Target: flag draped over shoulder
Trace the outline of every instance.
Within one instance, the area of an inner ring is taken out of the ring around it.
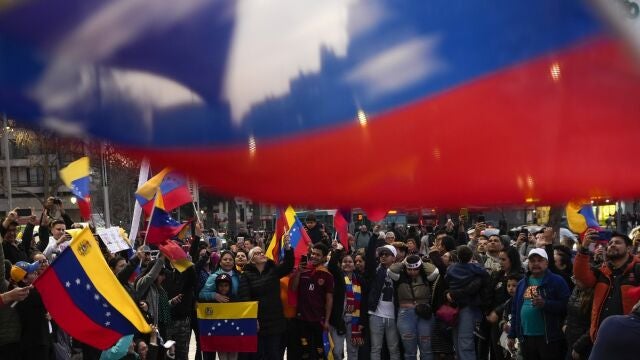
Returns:
[[[584,233],[589,228],[600,228],[599,224],[594,214],[592,205],[590,203],[584,204],[580,202],[572,202],[566,205],[566,212],[568,225],[571,231],[580,234]]]
[[[77,198],[77,202],[81,215],[83,219],[89,219],[91,215],[90,196],[90,165],[88,157],[83,157],[71,163],[67,167],[60,169],[59,174],[62,181],[71,191],[73,195]]]
[[[197,312],[201,349],[206,352],[218,351],[223,352],[257,352],[257,320],[258,302],[233,302],[231,303],[201,303],[197,304]]]
[[[41,295],[48,312],[60,327],[72,337],[93,347],[103,350],[110,348],[121,338],[134,333],[136,329],[143,333],[149,333],[151,329],[128,293],[122,286],[108,266],[101,252],[99,245],[88,228],[70,231],[73,237],[71,243],[39,278],[33,283]]]
[[[192,201],[191,194],[188,188],[186,178],[170,168],[164,168],[162,171],[154,176],[142,185],[136,192],[136,198],[147,215],[151,214],[154,206],[166,211],[170,211],[179,206]]]

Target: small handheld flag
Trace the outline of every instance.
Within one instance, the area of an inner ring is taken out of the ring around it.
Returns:
[[[90,172],[89,157],[82,157],[59,171],[60,178],[66,186],[70,189],[72,193],[77,199],[77,203],[83,219],[89,219],[91,215],[90,198]]]

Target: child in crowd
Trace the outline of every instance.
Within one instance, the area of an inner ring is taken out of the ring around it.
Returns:
[[[500,340],[500,344],[505,350],[505,359],[513,359],[513,360],[522,358],[516,353],[513,353],[509,351],[507,344],[507,336],[509,332],[511,324],[511,318],[512,300],[514,296],[519,282],[522,278],[522,276],[518,274],[512,274],[507,277],[507,291],[509,298],[502,306],[502,319],[499,324],[503,331]],[[516,350],[518,347],[516,343]]]
[[[229,297],[229,302],[237,301],[233,296],[231,291],[232,283],[232,277],[225,273],[221,273],[215,280],[216,288],[216,293],[225,296]],[[221,360],[237,360],[238,356],[238,352],[217,352],[218,358]]]

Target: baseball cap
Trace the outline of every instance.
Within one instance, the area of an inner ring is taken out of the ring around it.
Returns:
[[[543,258],[548,261],[548,257],[546,252],[544,249],[540,248],[534,248],[536,249],[532,249],[529,253],[528,258],[530,258],[534,255],[537,255]]]
[[[386,246],[379,247],[376,252],[378,257],[379,256],[384,252],[388,252],[391,253],[394,257],[397,256],[397,251],[394,246],[390,245],[384,245]]]
[[[225,282],[232,283],[232,281],[231,276],[225,273],[221,274],[216,277],[215,283],[218,284],[222,282]]]
[[[40,269],[40,262],[28,263],[23,261],[19,261],[11,267],[11,278],[16,282],[22,281],[27,275],[35,272]]]

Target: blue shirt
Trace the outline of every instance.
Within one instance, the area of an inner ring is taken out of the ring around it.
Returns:
[[[544,317],[542,309],[533,306],[532,299],[538,295],[538,286],[542,283],[542,278],[538,278],[530,277],[527,286],[523,295],[523,303],[520,314],[521,318],[521,324],[524,336],[541,336],[545,335],[545,330]]]

